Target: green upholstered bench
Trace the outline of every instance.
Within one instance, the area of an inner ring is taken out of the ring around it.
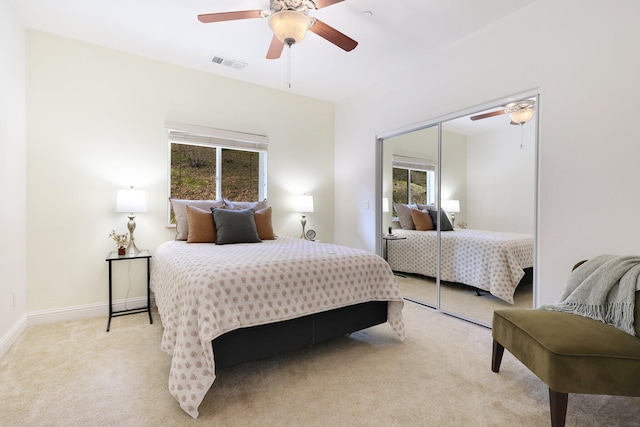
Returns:
[[[503,309],[494,311],[492,332],[493,340],[492,371],[498,373],[505,348],[548,385],[552,427],[561,427],[565,425],[568,393],[619,395],[624,396],[640,396],[640,337],[640,292],[636,293],[634,322],[636,337],[604,323],[578,315],[544,310],[524,309]]]

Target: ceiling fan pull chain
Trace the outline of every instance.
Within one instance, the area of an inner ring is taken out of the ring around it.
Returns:
[[[287,57],[287,90],[291,90],[291,44],[288,44]]]

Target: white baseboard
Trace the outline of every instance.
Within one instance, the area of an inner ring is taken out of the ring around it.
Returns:
[[[108,303],[99,303],[68,307],[58,309],[29,312],[27,315],[27,326],[67,321],[78,320],[87,318],[104,316],[107,320],[109,311]],[[113,310],[116,311],[146,306],[147,300],[146,296],[141,297],[126,299],[126,308],[124,300],[113,301]],[[155,302],[153,296],[151,298],[151,305],[153,308]]]
[[[0,357],[2,357],[11,347],[24,331],[27,326],[27,316],[25,315],[20,318],[0,339]]]
[[[28,313],[17,321],[0,339],[0,358],[6,353],[29,325],[30,326],[59,322],[78,320],[87,318],[105,316],[105,322],[108,318],[108,303],[99,303],[68,307],[57,309],[37,311]],[[113,301],[113,310],[116,311],[146,306],[147,300],[146,296],[127,299],[125,307],[125,300]],[[151,298],[151,306],[155,307],[155,302],[153,295]]]

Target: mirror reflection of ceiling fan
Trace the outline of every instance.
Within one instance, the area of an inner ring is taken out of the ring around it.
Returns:
[[[268,18],[269,24],[273,31],[274,35],[266,55],[267,59],[275,59],[280,58],[285,44],[290,47],[302,40],[308,31],[312,32],[348,52],[354,49],[358,43],[344,34],[314,17],[309,16],[309,11],[324,8],[345,0],[270,0],[270,8],[266,10],[250,10],[203,14],[197,16],[201,23],[210,23],[245,19],[262,18]]]
[[[510,125],[522,125],[530,120],[533,116],[535,112],[535,101],[528,99],[529,100],[524,100],[507,104],[504,108],[494,111],[472,116],[469,118],[473,121],[484,119],[501,115],[506,114],[511,118]]]

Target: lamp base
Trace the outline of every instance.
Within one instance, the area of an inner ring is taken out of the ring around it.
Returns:
[[[126,249],[126,253],[132,255],[136,255],[141,252],[135,244],[134,236],[134,232],[136,225],[134,220],[135,216],[132,214],[128,215],[129,221],[127,225],[129,232],[129,243]]]
[[[129,244],[126,249],[126,254],[132,255],[136,255],[140,253],[141,251],[138,249],[133,240],[133,238],[130,238]]]
[[[306,236],[305,230],[306,222],[306,215],[304,214],[302,214],[301,224],[302,226],[302,232],[300,238],[303,239],[308,240]]]

